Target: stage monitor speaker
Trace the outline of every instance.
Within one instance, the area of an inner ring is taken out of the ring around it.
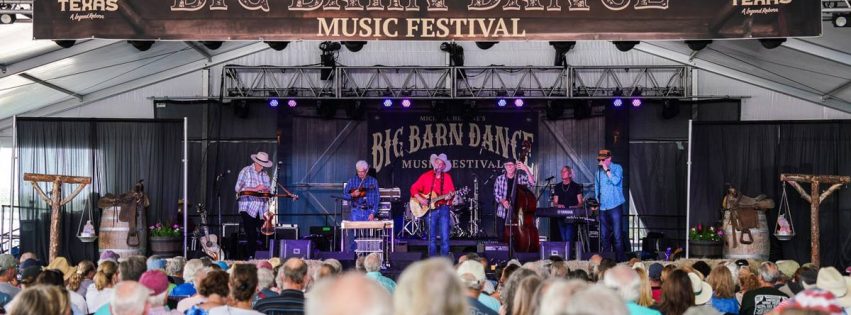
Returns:
[[[312,244],[311,240],[280,240],[279,253],[279,257],[284,258],[299,257],[297,258],[309,259],[311,258]]]
[[[254,259],[271,259],[272,257],[272,255],[270,251],[266,250],[267,251],[256,251],[254,257]]]
[[[570,260],[571,244],[568,242],[541,242],[541,248],[540,259],[546,259],[552,256],[558,256],[566,260]]]
[[[297,224],[283,224],[275,227],[275,239],[280,240],[295,240],[299,239],[299,232]]]

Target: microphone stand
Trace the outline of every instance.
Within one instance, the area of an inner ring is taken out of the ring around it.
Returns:
[[[216,195],[218,211],[217,210],[218,219],[217,217],[218,222],[219,234],[221,237],[225,237],[223,229],[222,216],[222,204],[221,197],[222,193],[221,191],[222,187],[221,182],[222,178],[225,176],[226,172],[221,172],[217,177],[215,182],[216,188]]]

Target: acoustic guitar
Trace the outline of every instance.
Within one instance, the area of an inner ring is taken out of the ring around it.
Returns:
[[[207,212],[203,204],[198,204],[198,211],[200,216],[203,235],[200,239],[201,246],[204,253],[214,260],[219,260],[222,256],[222,250],[218,244],[218,236],[214,234],[210,234],[207,224]]]
[[[442,195],[437,195],[434,191],[430,195],[422,194],[418,194],[422,197],[428,200],[430,197],[431,203],[426,206],[421,205],[416,197],[411,197],[409,204],[409,208],[411,212],[414,216],[418,218],[422,217],[429,211],[437,208],[439,203],[445,202],[444,198],[450,197],[454,197],[455,195],[460,193],[463,194],[468,192],[469,188],[466,186],[458,190]]]

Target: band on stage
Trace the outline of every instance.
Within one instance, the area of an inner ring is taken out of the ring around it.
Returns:
[[[598,166],[593,177],[593,197],[586,199],[582,186],[573,179],[574,172],[572,167],[565,165],[560,170],[560,182],[554,185],[546,185],[550,190],[550,207],[546,208],[553,213],[574,213],[566,210],[575,209],[587,209],[588,218],[599,221],[601,252],[613,252],[617,261],[625,261],[623,231],[623,204],[625,200],[622,187],[623,169],[619,164],[612,162],[612,152],[606,149],[598,151],[597,158]],[[535,195],[536,179],[530,167],[521,160],[507,159],[503,161],[503,173],[493,182],[493,201],[496,209],[495,214],[497,239],[506,241],[513,251],[538,251],[538,235],[534,217],[536,199]],[[428,255],[448,256],[450,240],[451,208],[457,191],[451,174],[452,164],[445,153],[431,155],[429,160],[431,168],[420,175],[410,186],[411,203],[408,211],[422,213],[427,225]],[[241,169],[235,186],[238,208],[246,238],[249,256],[256,252],[258,244],[258,230],[263,225],[270,225],[273,216],[269,211],[269,197],[297,197],[278,184],[285,194],[270,194],[274,187],[269,176],[264,170],[274,165],[265,151],[250,155],[253,163]],[[351,210],[347,220],[356,221],[371,221],[379,219],[379,183],[375,177],[368,175],[369,165],[365,160],[355,162],[355,174],[344,184],[341,198],[347,201]],[[578,226],[589,221],[576,220],[576,215],[541,215],[550,217],[550,223],[557,226],[561,240],[571,245],[576,243]],[[355,245],[351,236],[348,250],[354,250]],[[531,198],[531,203],[524,203],[523,198]],[[545,181],[550,184],[551,177]],[[520,242],[529,242],[525,246]]]

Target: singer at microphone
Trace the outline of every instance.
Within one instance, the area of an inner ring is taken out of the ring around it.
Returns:
[[[594,180],[595,188],[595,196],[599,203],[599,216],[601,240],[601,248],[603,252],[612,251],[612,242],[611,237],[614,236],[614,249],[617,262],[625,261],[624,249],[623,230],[621,226],[624,222],[623,217],[623,205],[625,201],[622,184],[623,176],[623,170],[620,165],[612,162],[612,152],[604,149],[599,151],[597,159],[599,168],[595,174]]]

